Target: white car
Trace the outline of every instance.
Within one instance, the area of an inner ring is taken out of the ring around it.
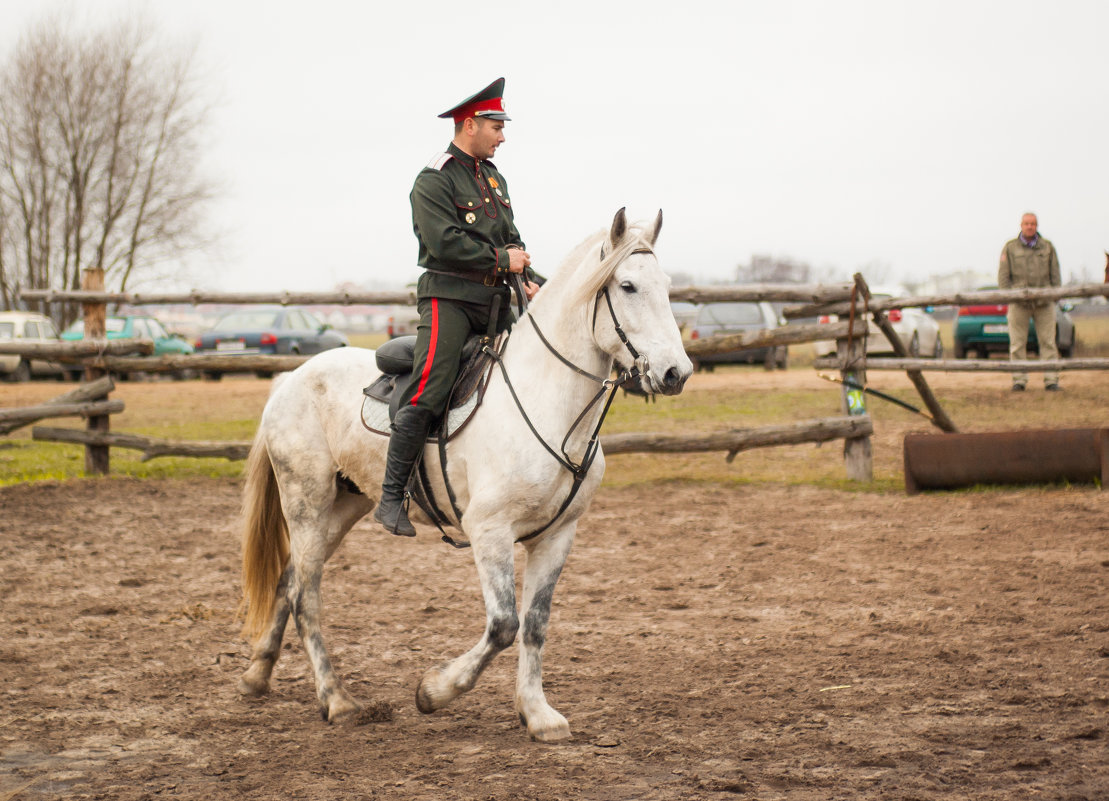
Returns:
[[[22,342],[45,344],[57,344],[59,340],[58,334],[51,319],[39,313],[20,311],[0,311],[0,342],[16,340]],[[40,376],[59,378],[65,377],[62,368],[59,364],[39,359],[31,359],[15,354],[0,353],[0,377],[10,381],[22,382]]]
[[[928,311],[915,307],[901,309],[891,309],[886,312],[887,317],[897,333],[910,357],[943,359],[943,348],[939,325]],[[886,354],[895,353],[892,344],[869,315],[867,350],[870,354]],[[836,341],[829,340],[814,342],[814,356],[819,357],[836,354]],[[907,297],[908,293],[903,291],[883,290],[872,292],[872,300],[886,300],[893,297]],[[836,315],[820,317],[819,323],[835,322],[839,319]]]

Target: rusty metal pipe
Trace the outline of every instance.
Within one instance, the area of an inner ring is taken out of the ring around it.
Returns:
[[[1109,428],[1083,428],[1079,429],[1052,429],[981,433],[907,434],[904,440],[904,468],[906,492],[912,495],[926,489],[948,489],[985,484],[1033,484],[1066,482],[1077,483],[1100,483],[1103,488],[1109,475]]]

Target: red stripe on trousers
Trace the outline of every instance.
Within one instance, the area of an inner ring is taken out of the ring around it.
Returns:
[[[419,386],[410,403],[414,406],[417,405],[419,399],[426,386],[433,364],[438,336],[439,321],[438,320],[438,298],[431,298],[431,333],[427,357],[421,374]]]

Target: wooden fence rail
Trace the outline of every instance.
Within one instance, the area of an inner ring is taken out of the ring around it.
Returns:
[[[855,308],[858,313],[881,311],[911,307],[929,307],[1004,304],[1023,301],[1055,301],[1067,298],[1109,297],[1109,284],[1103,283],[1083,284],[1035,289],[1002,289],[928,296],[917,296],[871,299],[867,304],[861,297],[856,301]],[[782,315],[788,319],[808,317],[826,314],[847,314],[851,308],[849,298],[831,303],[810,303],[800,306],[783,308]]]
[[[10,426],[10,430],[23,426],[41,419],[68,416],[85,418],[118,413],[124,410],[124,402],[120,400],[109,400],[107,401],[93,401],[73,403],[46,403],[35,406],[0,410],[0,426]]]
[[[61,361],[77,361],[85,358],[106,355],[118,355],[138,353],[143,354],[153,354],[154,344],[151,340],[129,339],[90,339],[88,340],[62,341],[47,343],[24,342],[16,340],[0,340],[0,354],[13,354],[36,359],[47,359]]]
[[[232,461],[245,459],[250,449],[250,442],[172,441],[124,433],[35,426],[32,430],[32,439],[39,441],[49,441],[101,446],[121,447],[143,451],[142,462],[161,456],[174,456],[224,458]]]
[[[979,360],[925,359],[880,357],[867,356],[851,362],[851,366],[861,369],[882,370],[910,370],[956,372],[1033,372],[1073,370],[1109,370],[1109,358],[1094,358],[1043,360],[1001,360],[983,359]],[[813,365],[815,369],[841,369],[843,364],[838,357],[828,357],[815,358]]]
[[[153,346],[148,340],[121,340],[76,341],[53,344],[0,343],[0,353],[15,353],[36,358],[78,363],[119,373],[136,372],[178,372],[188,370],[207,371],[275,373],[293,370],[311,357],[307,355],[239,355],[199,354],[146,357],[119,355],[137,352],[151,353]],[[737,350],[784,346],[846,336],[850,324],[846,321],[822,325],[799,325],[761,331],[709,337],[684,343],[691,358]]]
[[[46,402],[45,406],[77,404],[106,398],[114,388],[114,382],[109,376],[105,376],[81,385],[77,389],[73,390]],[[19,419],[0,422],[0,435],[8,433],[30,423],[51,415],[42,416],[20,422]]]
[[[665,435],[645,433],[612,434],[600,437],[605,455],[641,452],[687,453],[726,450],[728,463],[732,461],[738,452],[759,447],[769,447],[792,444],[819,443],[831,440],[867,436],[873,434],[873,425],[870,416],[863,416],[825,418],[782,425],[767,426],[754,429],[736,429],[699,435]]]
[[[320,292],[240,293],[192,291],[181,293],[150,293],[71,290],[24,289],[17,295],[20,300],[47,303],[85,303],[143,305],[182,304],[212,304],[347,305],[416,305],[415,291],[391,292]],[[670,300],[699,303],[741,301],[774,301],[822,304],[846,301],[850,298],[851,284],[820,285],[772,285],[761,284],[742,286],[697,286],[675,287],[670,290]]]
[[[738,452],[755,448],[793,444],[818,443],[850,437],[868,436],[874,432],[869,416],[836,417],[751,429],[736,429],[697,435],[661,435],[638,433],[613,434],[600,437],[605,455],[645,452],[686,453],[720,451],[727,451],[727,461],[731,462]],[[143,462],[160,456],[176,456],[222,458],[233,460],[245,459],[250,449],[250,442],[233,442],[173,441],[130,434],[35,426],[32,430],[33,440],[62,442],[127,448],[143,451]]]

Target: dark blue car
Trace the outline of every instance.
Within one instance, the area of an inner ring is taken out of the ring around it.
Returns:
[[[195,353],[200,354],[243,355],[276,354],[284,355],[311,354],[349,345],[347,335],[333,329],[307,310],[299,307],[267,306],[256,306],[232,312],[220,319],[211,329],[200,336],[195,343]],[[206,370],[204,376],[217,381],[221,375],[220,371]],[[260,377],[270,377],[269,371],[256,371]]]

